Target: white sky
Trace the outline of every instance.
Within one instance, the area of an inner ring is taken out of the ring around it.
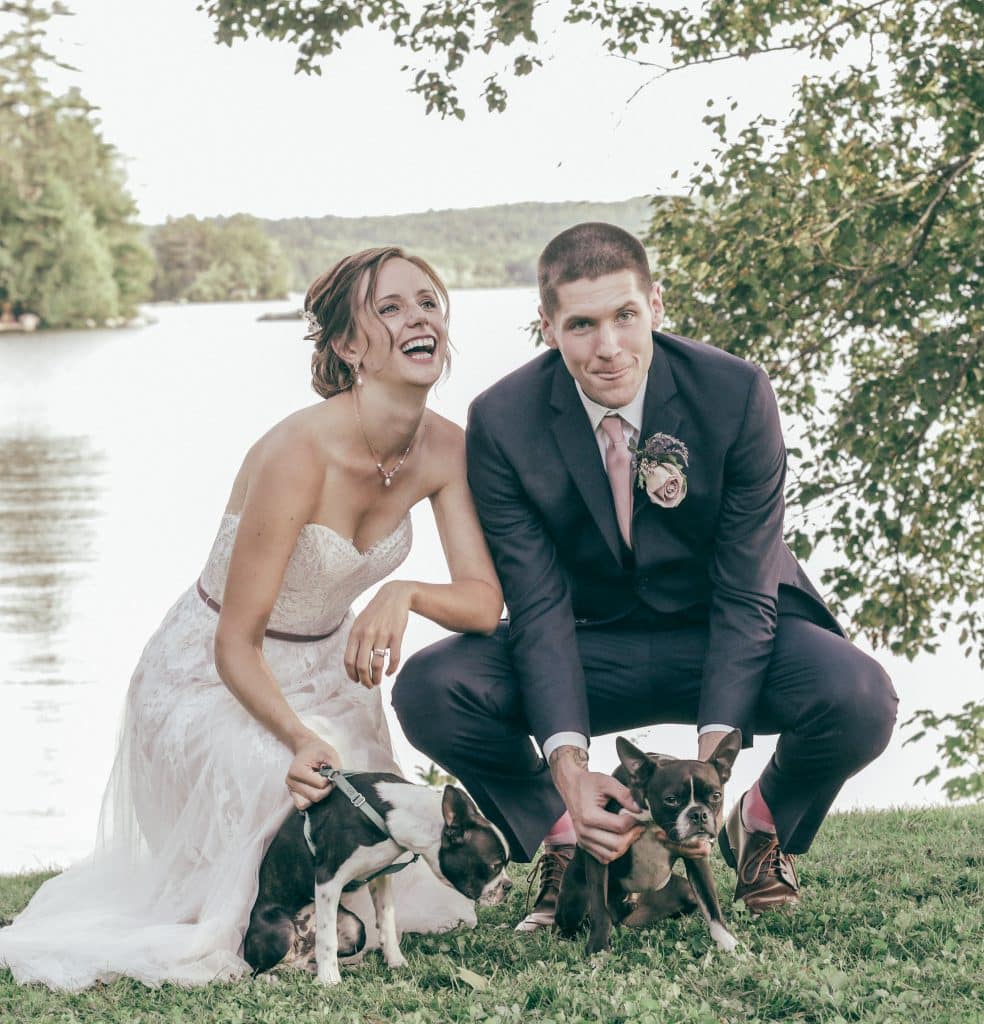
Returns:
[[[511,104],[505,114],[487,114],[478,92],[487,70],[508,64],[504,54],[475,67],[465,82],[466,122],[425,115],[422,99],[406,92],[410,79],[398,69],[411,57],[373,28],[347,37],[342,51],[329,60],[321,78],[293,75],[295,52],[291,44],[252,40],[227,48],[213,42],[213,25],[192,0],[67,0],[76,16],[53,20],[49,46],[80,71],[51,77],[54,85],[76,84],[99,109],[104,135],[126,157],[131,189],[145,222],[159,222],[169,215],[251,213],[266,217],[385,214],[532,200],[608,200],[681,189],[669,176],[711,156],[712,136],[701,122],[707,97],[736,95],[744,112],[784,117],[805,64],[801,58],[779,55],[679,72],[650,85],[627,107],[628,99],[651,71],[601,53],[596,34],[584,26],[544,28],[548,65],[511,87]],[[545,19],[557,21],[567,5],[547,2]]]

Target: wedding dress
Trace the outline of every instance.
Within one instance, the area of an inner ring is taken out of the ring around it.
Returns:
[[[217,616],[193,586],[179,598],[148,643],[131,680],[117,753],[103,803],[95,852],[86,860],[44,883],[25,910],[0,935],[0,966],[8,966],[16,979],[71,991],[126,975],[151,986],[169,982],[190,985],[237,978],[250,970],[241,957],[241,945],[257,890],[259,866],[270,839],[293,806],[284,781],[292,753],[250,715],[223,685],[214,668],[213,645]],[[350,682],[342,662],[352,618],[350,602],[404,561],[412,541],[409,516],[393,532],[364,553],[328,527],[309,523],[300,530],[268,628],[293,634],[318,635],[334,631],[326,640],[302,643],[265,638],[263,654],[293,709],[339,750],[345,768],[397,771],[379,691]],[[476,920],[471,902],[438,881],[420,861],[393,877],[398,928],[402,931],[438,931]],[[239,517],[225,515],[200,580],[203,591],[221,601]],[[343,900],[366,924],[370,948],[376,939],[367,891],[363,888]]]

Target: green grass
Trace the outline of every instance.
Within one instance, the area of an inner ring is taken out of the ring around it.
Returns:
[[[667,922],[647,932],[615,931],[613,952],[585,960],[582,942],[567,942],[551,935],[520,936],[511,931],[523,908],[525,866],[513,866],[516,889],[507,905],[481,910],[479,928],[437,936],[407,936],[402,943],[409,967],[391,973],[374,952],[335,989],[323,989],[309,976],[292,973],[273,983],[249,980],[192,990],[168,986],[155,991],[126,980],[71,996],[14,984],[8,971],[0,971],[0,1020],[23,1022],[291,1022],[483,1022],[630,1022],[634,1024],[708,1024],[769,1021],[981,1024],[984,1020],[984,806],[855,813],[831,816],[810,854],[799,861],[805,901],[797,912],[752,919],[730,904],[731,876],[715,852],[717,877],[730,926],[742,945],[734,956],[715,951],[702,922],[694,918]],[[0,879],[0,920],[12,917],[46,875]]]

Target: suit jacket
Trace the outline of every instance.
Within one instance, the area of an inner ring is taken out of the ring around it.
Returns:
[[[688,490],[683,502],[671,510],[652,504],[644,490],[633,487],[632,551],[622,543],[608,479],[592,429],[571,377],[556,350],[544,353],[492,386],[471,404],[467,430],[468,479],[502,585],[509,614],[510,646],[528,720],[538,743],[560,730],[590,734],[584,675],[575,634],[577,627],[615,622],[641,611],[656,623],[682,615],[706,619],[709,630],[697,724],[725,723],[741,728],[746,744],[751,742],[753,713],[769,661],[779,611],[800,614],[835,632],[842,632],[782,538],[786,456],[775,399],[766,374],[756,366],[713,347],[657,331],[646,391],[640,445],[657,431],[678,437],[689,447]]]

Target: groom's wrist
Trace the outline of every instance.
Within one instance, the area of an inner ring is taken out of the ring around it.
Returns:
[[[588,771],[588,751],[580,746],[565,744],[556,747],[550,754],[548,763],[554,783],[560,794],[569,807],[568,793],[572,785],[576,785],[582,775]]]
[[[587,738],[584,734],[574,731],[560,731],[550,735],[542,742],[541,747],[544,758],[549,764],[554,751],[561,746],[573,746],[587,751],[589,745]]]

